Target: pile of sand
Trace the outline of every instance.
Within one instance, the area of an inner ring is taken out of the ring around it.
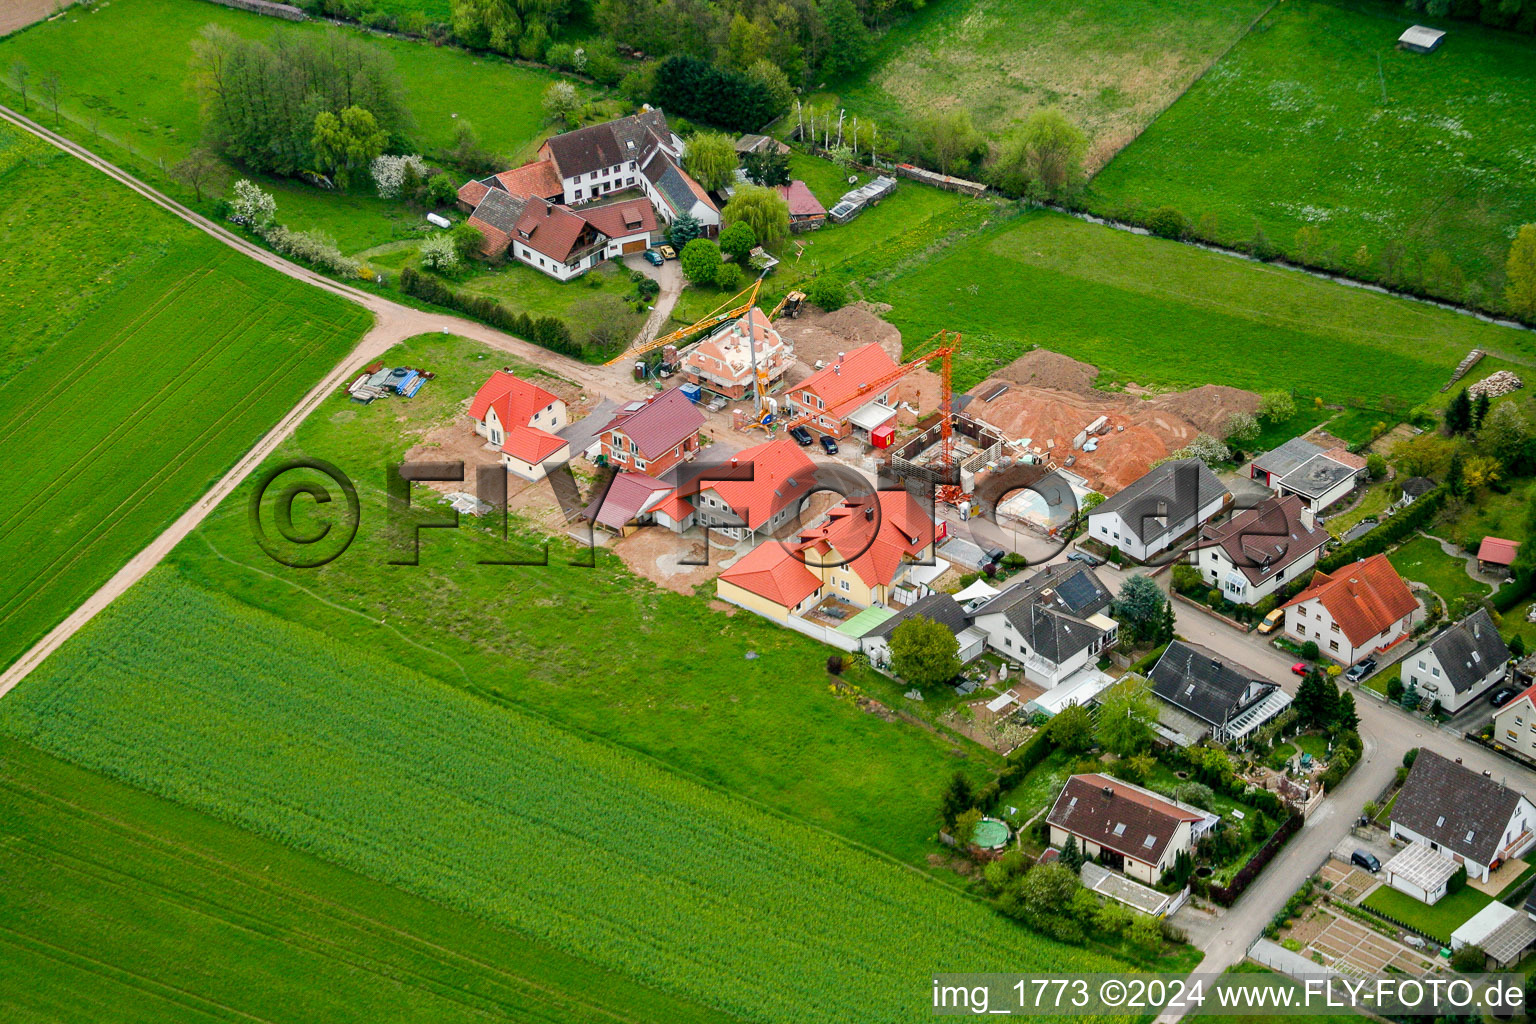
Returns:
[[[797,319],[782,318],[775,323],[775,328],[793,345],[797,360],[811,368],[819,360],[825,363],[834,362],[839,352],[847,352],[873,342],[879,343],[894,360],[901,361],[901,336],[897,328],[858,303],[827,314],[806,305]]]
[[[1048,389],[1085,393],[1094,391],[1093,384],[1098,375],[1097,367],[1045,349],[1034,349],[1002,368],[994,375],[997,380]]]

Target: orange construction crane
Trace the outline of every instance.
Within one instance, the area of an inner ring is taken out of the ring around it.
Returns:
[[[905,377],[908,373],[937,359],[942,359],[940,408],[941,416],[939,462],[947,479],[951,474],[954,462],[953,450],[952,387],[952,356],[960,349],[961,333],[942,330],[928,340],[932,348],[873,381],[860,385],[854,397],[862,397],[876,393]],[[786,429],[795,427],[814,419],[823,412],[819,410],[801,414],[785,423]]]
[[[761,274],[749,287],[726,301],[696,322],[628,349],[604,364],[609,366],[640,357],[668,345],[683,343],[692,336],[744,316],[755,306],[763,279]],[[796,315],[805,297],[803,292],[792,290],[786,294],[768,314],[769,321],[776,320],[787,304],[791,304],[791,315]]]

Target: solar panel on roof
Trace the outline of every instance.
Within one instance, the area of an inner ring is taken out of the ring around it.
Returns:
[[[1097,594],[1097,590],[1085,574],[1078,573],[1063,581],[1056,589],[1064,602],[1074,609],[1082,607],[1093,601]]]

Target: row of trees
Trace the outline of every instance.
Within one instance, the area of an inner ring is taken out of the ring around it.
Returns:
[[[387,54],[377,46],[336,31],[320,35],[279,30],[266,43],[245,39],[220,26],[208,25],[193,43],[193,84],[201,103],[205,140],[219,152],[250,169],[286,176],[326,175],[343,185],[387,151],[408,151],[412,121],[404,103],[401,86]]]
[[[1536,33],[1536,0],[1403,0],[1404,7],[1416,13],[1425,13],[1432,17],[1449,17],[1479,21],[1495,27],[1526,33]]]

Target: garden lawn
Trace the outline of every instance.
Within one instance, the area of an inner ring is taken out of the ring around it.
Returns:
[[[184,511],[355,345],[371,318],[357,306],[273,271],[219,243],[83,164],[10,128],[0,128],[0,250],[12,255],[0,259],[0,321],[8,327],[0,346],[0,445],[9,455],[9,483],[0,496],[0,548],[10,553],[0,586],[0,665],[8,664],[78,605]],[[60,238],[90,241],[59,248]]]
[[[1303,435],[1326,422],[1334,412],[1308,398],[1297,397],[1295,401],[1297,411],[1291,418],[1277,422],[1260,419],[1260,435],[1246,446],[1259,453],[1270,451],[1289,440]]]
[[[176,1024],[208,1021],[213,1011],[259,1020],[301,1019],[320,1024],[373,1020],[472,1023],[492,1018],[547,1022],[644,1019],[707,1022],[733,1019],[611,973],[539,942],[334,866],[242,829],[65,763],[13,738],[0,737],[0,818],[6,822],[6,884],[0,888],[0,1000],[9,1021],[48,1021],[57,1024]]]
[[[815,98],[879,123],[884,139],[928,114],[960,107],[969,111],[978,128],[997,137],[1038,109],[1059,106],[1093,141],[1089,166],[1096,168],[1132,139],[1214,61],[1268,7],[1268,0],[1040,0],[1028,4],[1004,0],[945,0],[925,6],[886,33],[866,67]]]
[[[1021,824],[1043,809],[1049,809],[1081,756],[1056,747],[1012,789],[999,797],[998,806],[1004,810],[1009,806],[1018,807],[1018,813],[1012,816],[1016,824]]]
[[[886,317],[901,329],[908,347],[943,327],[962,331],[968,359],[956,370],[957,386],[970,387],[1035,344],[1098,365],[1103,383],[1133,382],[1156,388],[1181,388],[1215,382],[1261,391],[1283,385],[1331,401],[1407,409],[1437,390],[1468,351],[1477,346],[1536,363],[1536,336],[1431,307],[1309,277],[1297,272],[1086,223],[1063,215],[1035,211],[970,234],[930,259],[903,266],[868,294],[895,307]]]
[[[1354,507],[1345,512],[1329,517],[1323,525],[1333,537],[1338,538],[1367,518],[1378,517],[1387,510],[1399,494],[1400,478],[1396,480],[1382,480],[1369,484],[1365,492]]]
[[[469,275],[461,281],[450,280],[449,284],[460,291],[492,296],[514,312],[525,312],[534,317],[553,316],[569,321],[574,331],[581,332],[584,317],[572,316],[573,310],[579,313],[582,302],[602,296],[632,297],[635,286],[629,279],[629,270],[621,261],[613,260],[602,264],[580,277],[564,283],[520,262],[509,261],[496,268],[475,262]],[[640,313],[626,312],[628,334],[638,333],[645,319]]]
[[[1377,280],[1387,271],[1382,258],[1392,242],[1404,247],[1399,279],[1459,300],[1464,293],[1448,275],[1421,277],[1421,263],[1436,252],[1450,256],[1478,297],[1497,302],[1502,298],[1503,269],[1514,227],[1536,220],[1536,66],[1529,37],[1412,12],[1397,3],[1292,1],[1275,5],[1260,24],[1092,181],[1092,206],[1105,213],[1173,205],[1193,221],[1213,217],[1209,233],[1224,244],[1247,240],[1258,223],[1273,243],[1289,254],[1302,249],[1296,233],[1306,226],[1321,232],[1309,258],[1347,267],[1361,245],[1370,253],[1366,275]],[[1429,56],[1395,48],[1398,35],[1415,21],[1448,30],[1445,45]]]
[[[1485,535],[1519,540],[1524,532],[1524,524],[1529,502],[1536,497],[1536,486],[1530,479],[1515,479],[1507,493],[1502,494],[1486,489],[1477,495],[1475,500],[1466,501],[1451,524],[1435,526],[1436,533],[1474,554]]]
[[[1389,554],[1389,561],[1404,578],[1425,584],[1445,601],[1453,618],[1463,598],[1481,598],[1490,594],[1490,587],[1466,574],[1466,562],[1461,558],[1447,555],[1436,540],[1426,537],[1416,537]]]
[[[1350,409],[1338,414],[1328,421],[1326,428],[1327,432],[1353,446],[1366,444],[1389,431],[1403,421],[1399,417],[1369,409]]]
[[[52,129],[53,113],[40,107],[35,83],[50,69],[63,74],[58,130],[205,212],[212,211],[211,198],[197,204],[190,190],[164,172],[196,146],[201,136],[196,96],[189,85],[192,43],[204,25],[218,24],[249,38],[266,39],[279,30],[318,34],[328,31],[358,32],[351,28],[334,29],[321,22],[294,24],[212,4],[182,0],[115,0],[108,4],[72,6],[63,17],[34,26],[0,42],[0,68],[22,59],[32,68],[31,116]],[[416,124],[415,141],[425,152],[447,146],[463,119],[473,124],[486,148],[512,159],[529,151],[545,129],[540,97],[556,75],[457,50],[369,34],[367,39],[392,57]],[[334,236],[344,251],[353,252],[426,229],[422,218],[401,203],[381,200],[366,186],[349,195],[332,194],[292,180],[259,179],[277,197],[279,220],[296,229],[318,229]],[[0,96],[9,107],[21,108],[7,76],[0,76]],[[228,169],[229,180],[244,172]]]
[[[596,568],[573,567],[591,556],[557,543],[546,566],[482,565],[480,558],[508,558],[508,545],[495,539],[497,524],[465,518],[458,530],[423,530],[419,566],[390,565],[381,465],[404,456],[430,430],[451,421],[505,354],[462,339],[430,334],[390,351],[385,363],[428,367],[439,375],[410,402],[382,402],[359,408],[340,394],[326,399],[273,458],[323,458],[348,472],[361,494],[362,523],[351,549],[321,570],[289,570],[275,564],[252,540],[246,511],[249,489],[242,487],[169,557],[178,571],[201,587],[234,594],[246,604],[388,657],[491,702],[538,713],[573,731],[595,735],[649,754],[682,772],[913,863],[923,863],[936,832],[939,796],[956,769],[980,784],[992,777],[1001,760],[977,745],[900,721],[888,721],[828,692],[825,646],[754,615],[721,611],[709,586],[700,597],[667,592],[629,573],[617,557],[599,549]],[[542,532],[514,522],[515,556],[531,558]],[[553,503],[548,484],[529,485],[533,503]],[[429,501],[418,516],[440,521],[443,506]],[[876,689],[872,670],[847,676]],[[437,493],[418,486],[418,502]]]
[[[1493,900],[1487,895],[1469,886],[1443,898],[1431,907],[1404,893],[1386,886],[1380,886],[1363,901],[1362,905],[1406,924],[1424,933],[1428,937],[1440,941],[1442,945],[1448,945],[1452,932]]]
[[[644,982],[734,1017],[766,1022],[932,1019],[926,996],[933,965],[960,961],[977,970],[1119,970],[1124,963],[1027,934],[981,901],[812,826],[777,815],[621,748],[558,728],[549,719],[497,706],[404,667],[360,639],[298,625],[188,582],[162,566],[100,615],[0,704],[0,728],[50,752],[436,902],[526,934],[631,983]],[[823,705],[864,715],[817,690]],[[554,613],[530,601],[526,617]],[[883,723],[893,732],[920,733],[908,725]],[[695,622],[695,648],[709,634]],[[580,996],[579,978],[562,993]],[[599,698],[588,683],[580,699]],[[591,657],[582,671],[602,671]]]

